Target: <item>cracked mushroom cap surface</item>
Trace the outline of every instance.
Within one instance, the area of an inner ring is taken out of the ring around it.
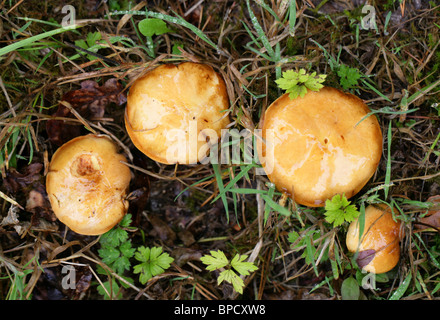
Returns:
[[[49,199],[53,210],[58,219],[75,232],[86,235],[97,235],[105,233],[118,223],[126,213],[128,208],[128,202],[125,198],[131,178],[131,173],[128,167],[119,161],[127,161],[123,154],[118,153],[115,143],[107,136],[90,134],[72,139],[57,149],[51,160],[46,180],[46,187]]]
[[[400,256],[400,241],[403,236],[402,223],[398,220],[393,218],[390,208],[384,205],[369,205],[365,210],[365,222],[362,236],[359,238],[360,229],[359,218],[350,223],[346,237],[346,244],[349,251],[354,253],[358,252],[357,262],[360,268],[368,272],[376,273],[377,274],[387,272],[394,268],[398,263]]]
[[[201,63],[185,62],[178,64],[167,64],[161,65],[149,71],[143,76],[136,80],[129,90],[125,116],[126,129],[134,145],[147,156],[158,162],[166,164],[193,164],[205,159],[209,147],[221,139],[221,131],[230,123],[227,111],[229,107],[229,101],[224,80],[212,67]]]
[[[330,87],[324,87],[318,92],[309,90],[304,97],[290,99],[288,94],[284,94],[271,104],[264,114],[262,130],[262,143],[257,144],[262,165],[270,181],[275,184],[278,190],[288,195],[299,204],[312,207],[324,206],[327,199],[331,199],[335,194],[344,194],[348,199],[359,192],[374,174],[381,159],[382,147],[382,132],[376,117],[372,115],[366,117],[370,110],[362,100],[355,96]]]

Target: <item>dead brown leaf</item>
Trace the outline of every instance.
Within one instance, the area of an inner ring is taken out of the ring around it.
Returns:
[[[434,206],[428,212],[426,215],[418,220],[415,226],[418,230],[424,230],[428,228],[432,228],[436,229],[440,231],[440,195],[436,195],[431,197],[427,199],[427,202],[430,202],[434,204]]]
[[[54,118],[72,118],[76,117],[66,105],[68,105],[83,118],[90,120],[104,117],[105,109],[110,103],[114,103],[121,105],[126,102],[126,97],[123,91],[123,87],[115,78],[111,78],[101,86],[96,82],[92,80],[82,81],[80,89],[70,91],[63,95],[57,110],[53,115]],[[51,142],[59,146],[72,139],[77,136],[81,135],[83,129],[81,124],[75,124],[69,123],[65,120],[55,119],[50,119],[46,125],[46,131]]]

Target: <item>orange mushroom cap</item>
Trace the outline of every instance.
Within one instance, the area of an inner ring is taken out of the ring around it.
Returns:
[[[210,146],[220,140],[221,132],[230,122],[226,111],[230,107],[224,79],[211,67],[204,64],[189,62],[185,62],[177,65],[171,64],[165,64],[155,68],[134,82],[130,89],[127,101],[125,120],[126,129],[134,145],[147,156],[158,162],[166,164],[193,164],[203,160],[206,156]]]
[[[57,149],[51,160],[46,180],[46,187],[49,199],[53,210],[58,219],[75,232],[86,235],[98,235],[106,232],[118,223],[126,213],[128,208],[128,202],[125,198],[131,178],[131,173],[128,167],[121,162],[127,159],[117,151],[116,146],[108,136],[91,134],[72,139]]]
[[[362,235],[359,238],[360,227],[359,218],[352,222],[348,229],[346,237],[346,244],[349,251],[354,253],[359,252],[357,260],[359,267],[368,272],[377,273],[377,274],[387,272],[394,268],[398,263],[400,256],[400,246],[399,242],[403,235],[402,229],[403,225],[400,221],[394,219],[389,207],[382,205],[381,206],[369,205],[365,210],[365,222]]]
[[[370,110],[361,99],[351,94],[342,92],[334,88],[324,87],[318,92],[309,90],[304,97],[290,99],[288,94],[283,95],[271,104],[265,113],[262,130],[263,142],[259,148],[260,160],[269,179],[276,185],[277,189],[292,197],[299,204],[314,207],[324,206],[327,199],[331,199],[335,194],[344,194],[348,198],[358,193],[373,175],[376,170],[380,160],[382,151],[382,133],[378,121],[374,115],[366,117]]]

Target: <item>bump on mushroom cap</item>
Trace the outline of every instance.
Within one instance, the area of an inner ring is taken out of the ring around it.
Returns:
[[[388,272],[396,266],[400,257],[400,243],[403,233],[402,229],[403,225],[399,220],[394,220],[393,216],[389,207],[384,205],[369,205],[365,210],[365,219],[364,230],[361,237],[361,241],[359,243],[359,218],[352,222],[347,230],[346,241],[347,248],[351,253],[359,252],[360,256],[370,251],[374,254],[362,262],[358,265],[365,271],[375,273],[381,273]]]
[[[123,154],[118,153],[116,145],[108,136],[90,134],[72,139],[57,149],[52,157],[46,179],[46,187],[49,199],[53,210],[58,219],[75,232],[86,235],[98,235],[106,232],[119,222],[127,212],[128,204],[125,197],[131,178],[130,169],[120,161],[127,161]]]
[[[190,62],[184,62],[179,64],[167,64],[161,65],[148,72],[134,82],[129,91],[125,116],[125,123],[126,129],[134,145],[147,156],[158,162],[166,164],[192,164],[205,159],[207,139],[211,145],[215,143],[221,138],[221,132],[230,122],[226,111],[229,107],[229,101],[224,80],[213,68],[205,64]]]

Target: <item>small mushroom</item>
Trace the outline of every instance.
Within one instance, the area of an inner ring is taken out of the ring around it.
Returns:
[[[205,64],[189,62],[177,64],[164,64],[148,72],[134,82],[130,89],[127,101],[125,120],[126,129],[134,145],[147,156],[158,162],[166,164],[193,164],[206,158],[211,146],[219,141],[222,131],[230,122],[228,116],[229,101],[224,80],[213,68]]]
[[[46,180],[46,187],[49,199],[53,210],[58,219],[75,232],[86,235],[98,235],[106,232],[118,223],[126,213],[128,208],[128,203],[126,196],[131,177],[131,173],[128,167],[120,162],[127,160],[122,154],[118,153],[115,143],[107,136],[90,134],[72,139],[57,149],[51,160]]]
[[[365,271],[378,274],[388,272],[396,266],[400,257],[400,241],[403,235],[402,226],[404,225],[399,221],[394,220],[390,208],[384,205],[375,206],[370,204],[365,210],[365,220],[363,232],[359,237],[360,229],[359,218],[351,223],[347,231],[346,240],[347,249],[353,253],[358,252],[357,261],[359,267]]]
[[[327,199],[331,199],[335,194],[344,194],[348,199],[359,192],[374,174],[380,161],[382,150],[382,133],[378,121],[374,115],[367,116],[370,111],[366,104],[356,96],[330,87],[324,87],[319,92],[309,91],[302,97],[290,99],[288,94],[284,94],[271,104],[265,112],[262,129],[263,142],[259,147],[260,160],[269,179],[276,185],[277,189],[291,197],[299,204],[314,207],[324,206]]]

